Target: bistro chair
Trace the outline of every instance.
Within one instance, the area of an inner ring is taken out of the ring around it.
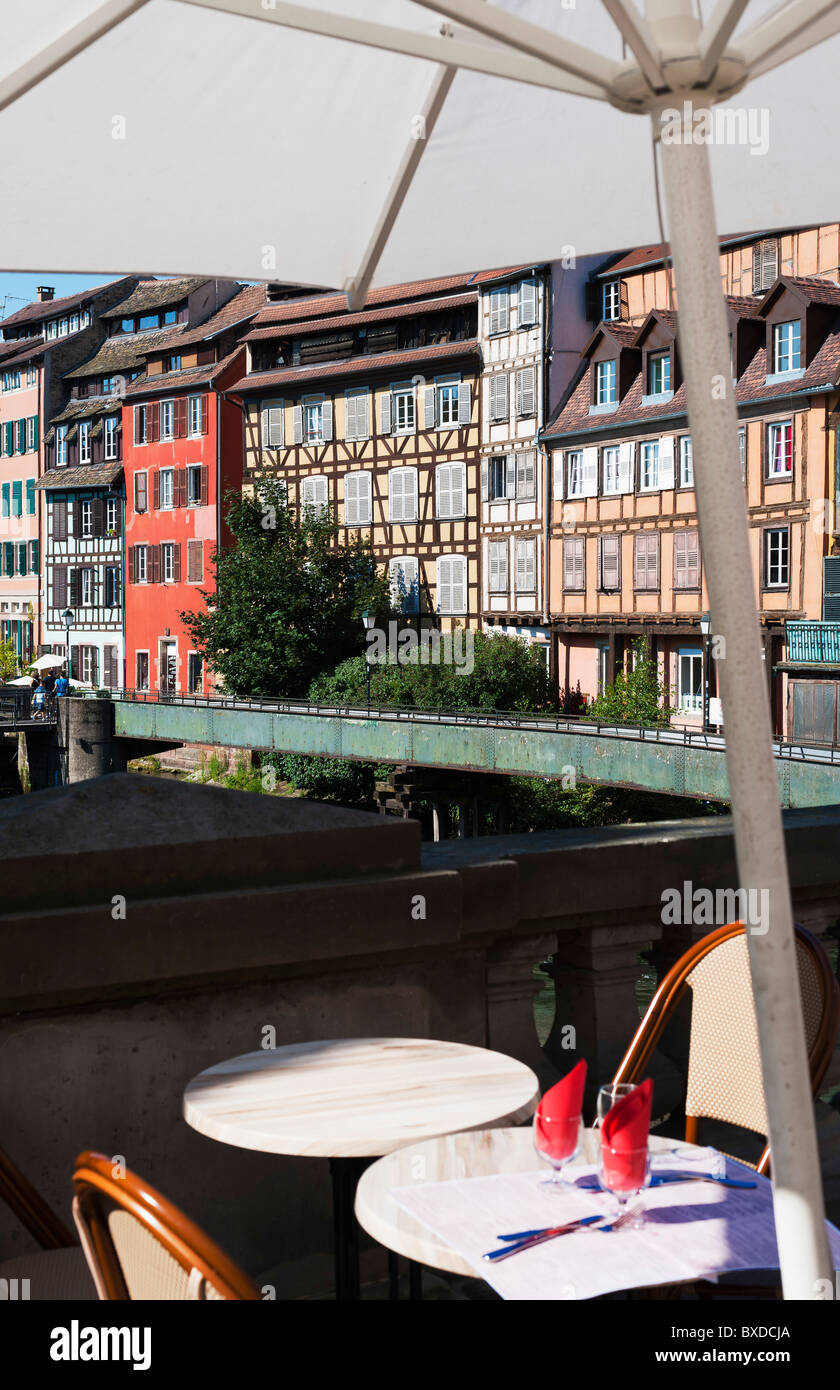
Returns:
[[[9,1155],[0,1148],[0,1197],[41,1248],[37,1251],[0,1262],[0,1279],[7,1281],[7,1293],[15,1279],[22,1289],[25,1280],[29,1300],[94,1300],[96,1296],[82,1249],[68,1229]]]
[[[260,1292],[246,1274],[205,1233],[147,1182],[126,1169],[118,1177],[112,1159],[88,1150],[77,1157],[73,1177],[73,1215],[100,1300],[260,1300]]]
[[[693,994],[685,1110],[685,1140],[696,1144],[700,1118],[720,1121],[767,1136],[766,1113],[745,926],[738,921],[715,930],[690,947],[664,977],[614,1078],[614,1082],[640,1082],[665,1028],[688,989]],[[796,951],[813,1095],[817,1095],[834,1050],[840,1016],[840,989],[822,944],[801,926],[795,926]],[[766,1145],[757,1165],[747,1165],[766,1175],[770,1165],[770,1147]]]

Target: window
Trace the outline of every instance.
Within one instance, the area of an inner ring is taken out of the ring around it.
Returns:
[[[200,693],[202,688],[203,678],[203,659],[197,652],[190,652],[188,655],[188,672],[187,676],[188,688],[188,693]]]
[[[47,335],[48,339],[53,339],[57,337],[58,329],[57,321],[53,320],[47,324]]]
[[[739,452],[742,481],[745,485],[747,480],[746,461],[746,428],[740,428],[738,432]]]
[[[508,589],[508,542],[504,540],[488,542],[489,588],[490,593],[506,593]]]
[[[419,567],[417,557],[398,557],[389,561],[389,579],[392,605],[404,613],[417,613],[419,609]]]
[[[793,469],[793,421],[789,420],[768,425],[767,472],[767,479],[791,477]]]
[[[323,428],[324,418],[324,404],[323,400],[303,402],[303,443],[308,445],[324,443],[324,432]]]
[[[509,417],[509,380],[507,375],[503,373],[498,373],[490,377],[489,384],[489,398],[490,417],[492,422],[508,421]]]
[[[149,573],[148,560],[148,546],[144,545],[138,545],[134,547],[135,557],[135,578],[137,583],[148,582]]]
[[[536,500],[536,453],[533,449],[525,452],[517,453],[515,457],[516,481],[515,489],[516,499],[520,501]]]
[[[119,607],[121,602],[120,591],[120,570],[118,566],[106,566],[105,571],[105,606],[113,608]]]
[[[82,537],[88,538],[93,536],[93,507],[91,501],[87,500],[79,504],[80,508],[81,532]]]
[[[177,321],[177,311],[174,309],[166,309],[160,316],[160,321],[162,326],[173,324]]]
[[[417,519],[418,503],[418,477],[416,468],[408,467],[391,469],[389,473],[389,522],[415,523]]]
[[[119,529],[119,503],[117,497],[108,497],[106,500],[106,514],[105,518],[106,530],[107,534],[116,534]]]
[[[616,360],[610,360],[596,363],[595,396],[595,405],[603,405],[616,403]]]
[[[602,695],[607,689],[609,684],[609,645],[602,643],[597,646],[596,660],[597,664],[596,681],[597,691],[598,695]]]
[[[160,438],[163,440],[170,440],[174,438],[174,402],[171,400],[160,402]]]
[[[618,279],[605,282],[602,291],[602,318],[607,321],[619,320],[621,316],[621,283]]]
[[[769,528],[764,532],[765,540],[765,588],[787,588],[789,581],[789,531],[787,527]]]
[[[671,390],[671,373],[670,352],[664,352],[649,356],[648,365],[648,394],[653,395],[663,394]]]
[[[175,547],[173,543],[163,543],[161,546],[161,562],[162,580],[165,584],[174,582],[175,576]]]
[[[39,541],[36,539],[28,542],[29,550],[29,572],[33,574],[39,573]]]
[[[346,426],[346,438],[351,441],[368,439],[370,432],[370,393],[365,387],[360,389],[348,390],[345,394]]]
[[[679,530],[674,532],[674,565],[673,584],[675,590],[698,590],[700,586],[700,563],[699,536],[696,531]]]
[[[584,497],[583,482],[583,450],[567,451],[566,459],[568,472],[567,477],[567,498]]]
[[[779,242],[777,238],[770,238],[757,243],[753,248],[752,289],[753,294],[764,293],[771,288],[778,276],[779,258]]]
[[[350,526],[370,525],[372,518],[372,475],[368,472],[357,471],[346,474],[344,479],[345,525]]]
[[[437,611],[442,614],[460,615],[467,613],[467,559],[463,556],[448,556],[437,559],[436,572],[437,581],[436,585]]]
[[[514,499],[516,494],[515,479],[515,463],[513,458],[506,455],[494,455],[487,461],[488,479],[488,500],[492,502],[497,501]]]
[[[70,332],[72,333],[78,331],[79,327],[79,313],[73,313],[70,317]]]
[[[164,371],[169,372],[176,372],[181,370],[181,355],[169,355],[164,360]]]
[[[798,370],[801,365],[801,325],[799,319],[774,325],[773,330],[773,373],[784,373]]]
[[[678,708],[684,712],[703,712],[703,656],[701,650],[689,649],[681,649],[678,654]]]
[[[36,514],[35,479],[28,479],[26,482],[26,514],[32,516]]]
[[[187,505],[201,505],[206,499],[202,494],[203,468],[199,465],[191,465],[186,468],[186,499]]]
[[[532,594],[536,593],[536,539],[531,537],[517,539],[515,543],[515,576],[517,593]]]
[[[605,446],[602,451],[602,490],[604,495],[612,495],[619,494],[621,490],[620,465],[620,446]]]
[[[187,581],[191,583],[202,583],[204,578],[204,565],[203,560],[204,542],[200,540],[187,540]]]
[[[161,469],[159,473],[159,507],[162,509],[168,509],[174,506],[174,469]]]
[[[466,516],[466,465],[462,462],[438,465],[436,472],[436,517],[440,519],[462,518]]]
[[[634,588],[636,592],[659,591],[659,534],[655,532],[637,533],[634,539]]]
[[[145,471],[136,474],[134,480],[134,508],[136,513],[145,513],[148,507],[147,484],[147,475]]]
[[[64,317],[58,321],[58,337],[66,336],[69,330],[69,325],[68,318]]]
[[[134,439],[135,445],[144,445],[147,441],[147,407],[144,405],[134,407]]]
[[[585,539],[581,537],[568,537],[563,540],[563,587],[565,592],[581,592],[585,590]]]
[[[328,506],[328,479],[324,476],[309,476],[303,479],[301,494],[301,503],[303,508],[311,508],[317,512],[323,511]]]
[[[599,537],[598,550],[599,578],[599,589],[604,592],[614,592],[620,589],[621,583],[621,540],[619,536],[607,534]]]
[[[437,384],[435,393],[437,400],[437,427],[457,426],[459,422],[459,381],[455,379],[450,381],[444,381]]]
[[[145,331],[159,327],[159,315],[155,313],[143,315],[139,317],[138,326],[139,331]]]
[[[264,402],[261,409],[261,442],[263,448],[278,448],[284,445],[284,407],[281,401]]]
[[[416,427],[415,394],[413,385],[406,387],[397,387],[392,390],[392,409],[393,433],[412,433]]]
[[[531,279],[521,282],[519,288],[518,311],[518,328],[536,324],[538,316],[538,289],[536,280]]]
[[[149,653],[146,651],[138,651],[136,654],[136,688],[139,690],[147,690],[149,687]]]
[[[129,334],[133,333],[135,328],[135,320],[132,318],[122,318],[120,326],[121,332]]]
[[[33,365],[29,365],[26,370],[26,382],[27,386],[31,386],[37,384],[37,368]]]
[[[536,415],[536,367],[530,366],[516,372],[516,413],[518,418],[527,418]]]
[[[188,432],[191,437],[206,432],[207,426],[207,416],[206,397],[196,395],[188,397]]]
[[[92,568],[86,567],[79,570],[79,601],[82,606],[91,606],[94,601],[94,572]]]
[[[679,476],[681,488],[692,488],[694,484],[693,459],[692,441],[690,436],[681,436],[679,440]]]
[[[86,645],[78,648],[79,656],[78,670],[80,679],[84,682],[93,685],[98,685],[98,651],[96,647]]]
[[[659,490],[660,483],[659,441],[652,441],[641,444],[641,464],[640,487],[641,491],[650,491]]]
[[[489,330],[490,335],[507,332],[509,328],[509,292],[507,287],[491,290],[490,297]]]
[[[90,311],[86,309],[81,311],[80,318],[80,326],[83,328],[89,325],[91,320]]]
[[[37,416],[32,416],[27,418],[26,429],[26,451],[31,452],[37,449]]]
[[[80,464],[90,463],[92,458],[90,433],[91,429],[91,425],[90,421],[82,421],[79,425],[79,460]]]
[[[118,418],[115,416],[107,416],[104,421],[104,456],[106,461],[111,460],[115,460],[118,456],[117,440],[118,438]]]

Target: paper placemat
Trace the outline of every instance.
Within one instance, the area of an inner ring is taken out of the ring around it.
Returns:
[[[496,1264],[482,1259],[484,1253],[499,1246],[498,1233],[558,1225],[586,1215],[613,1215],[617,1206],[609,1193],[571,1190],[548,1195],[540,1185],[548,1169],[395,1188],[390,1192],[399,1205],[457,1251],[506,1300],[580,1300],[624,1289],[714,1277],[728,1271],[778,1267],[770,1181],[727,1159],[726,1176],[757,1182],[754,1189],[737,1189],[696,1181],[646,1189],[641,1199],[647,1216],[641,1229],[601,1233],[586,1229],[559,1237]],[[840,1232],[826,1222],[834,1265],[840,1268]],[[655,1173],[689,1166],[678,1156],[669,1164],[656,1159]],[[597,1171],[594,1165],[575,1168],[575,1180],[585,1180]]]

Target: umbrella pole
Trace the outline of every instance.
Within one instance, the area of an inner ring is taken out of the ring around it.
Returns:
[[[832,1295],[818,1280],[834,1281],[826,1232],[822,1186],[797,969],[791,904],[767,684],[762,654],[745,492],[740,473],[736,411],[707,144],[686,142],[693,125],[682,126],[683,143],[660,143],[665,195],[678,301],[678,338],[693,446],[696,493],[713,633],[724,642],[717,665],[723,703],[726,755],[739,881],[763,909],[760,922],[746,925],[771,1148],[775,1219],[785,1299],[813,1299]],[[682,94],[662,106],[673,114],[682,103]],[[661,130],[660,112],[653,111],[655,139]]]

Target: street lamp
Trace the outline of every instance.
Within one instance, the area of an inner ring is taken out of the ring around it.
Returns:
[[[70,645],[70,635],[71,629],[74,623],[74,612],[68,607],[61,615],[66,631],[66,666],[68,681],[71,673],[70,654],[71,650]]]
[[[370,712],[371,696],[371,674],[370,647],[367,643],[365,653],[366,669],[367,708]],[[366,631],[370,631],[374,627],[376,620],[376,615],[374,610],[368,608],[363,611],[362,616],[363,623]]]
[[[703,732],[707,733],[709,729],[709,661],[711,621],[710,612],[703,612],[700,617],[700,628],[703,639]]]

